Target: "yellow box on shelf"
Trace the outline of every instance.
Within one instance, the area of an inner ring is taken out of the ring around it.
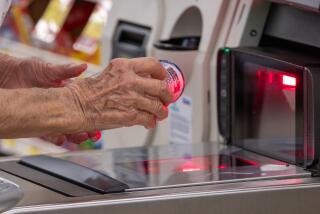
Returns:
[[[41,42],[46,43],[50,45],[52,45],[52,44],[56,38],[57,35],[60,31],[71,9],[74,2],[74,0],[51,0],[43,15],[36,25],[33,34],[33,38]]]
[[[97,3],[94,10],[81,34],[74,44],[73,47],[74,51],[71,54],[72,57],[85,61],[96,64],[101,64],[101,50],[103,30],[107,22],[108,18],[109,11],[111,10],[112,4],[112,0],[106,0]]]

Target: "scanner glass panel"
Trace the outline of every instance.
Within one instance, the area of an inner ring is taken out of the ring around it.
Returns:
[[[296,67],[264,57],[242,54],[237,54],[236,65],[234,70],[235,92],[235,131],[234,140],[235,144],[247,149],[275,158],[295,164],[299,164],[303,162],[304,158],[303,141],[303,124],[302,120],[303,116],[302,87],[302,72]]]
[[[305,173],[303,170],[292,165],[265,157],[234,147],[213,148],[213,145],[172,145],[170,146],[147,148],[140,148],[120,149],[109,151],[100,151],[95,153],[71,154],[61,158],[77,163],[102,172],[128,185],[131,189],[140,188],[155,188],[163,186],[167,186],[184,185],[194,183],[235,180],[240,179],[257,179],[266,178],[272,176],[292,176],[301,173]]]
[[[293,151],[295,150],[296,127],[296,83],[296,79],[292,74],[261,66],[251,63],[246,63],[244,68],[243,91],[243,112],[244,116],[243,125],[243,136],[245,143],[250,143],[250,141],[255,140],[255,143],[263,145],[264,144],[272,142],[274,143],[285,144],[288,150]]]

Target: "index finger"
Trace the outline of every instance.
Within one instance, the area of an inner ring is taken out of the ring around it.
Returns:
[[[136,58],[130,59],[130,63],[133,68],[133,69],[135,72],[137,74],[144,77],[149,75],[154,78],[160,80],[165,80],[167,77],[167,72],[165,68],[162,65],[156,58],[148,57],[143,57],[141,58]]]

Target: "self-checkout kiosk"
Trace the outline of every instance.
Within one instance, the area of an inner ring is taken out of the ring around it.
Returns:
[[[319,29],[316,24],[319,20],[319,13],[311,2],[303,5],[304,1],[288,2],[284,3],[292,6],[262,3],[261,6],[269,9],[262,30],[254,27],[251,22],[250,15],[243,28],[243,38],[233,38],[225,43],[234,49],[226,47],[218,51],[217,62],[217,85],[216,89],[217,98],[219,131],[227,143],[238,146],[251,151],[301,166],[318,175],[319,164],[318,131],[318,86],[319,64],[320,60],[318,52],[319,45],[316,36]],[[301,9],[295,9],[293,5]]]
[[[217,45],[213,45],[211,79],[217,82],[211,82],[211,97],[217,99],[215,107],[210,108],[213,120],[210,130],[216,140],[211,142],[183,144],[176,143],[168,145],[70,153],[46,156],[13,157],[0,160],[0,177],[7,179],[0,183],[0,202],[2,198],[2,191],[12,193],[10,199],[4,200],[11,209],[4,213],[132,213],[208,213],[216,212],[225,214],[234,213],[317,213],[320,192],[319,161],[319,92],[318,85],[320,58],[317,53],[320,46],[318,42],[320,15],[316,8],[309,5],[310,1],[286,1],[238,0],[227,5],[220,24],[221,28],[216,34]],[[6,188],[1,188],[2,183],[6,184]]]

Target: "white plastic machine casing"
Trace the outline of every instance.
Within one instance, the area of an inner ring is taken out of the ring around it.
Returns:
[[[112,57],[112,45],[114,33],[118,23],[122,21],[147,27],[151,28],[151,32],[148,43],[146,47],[146,55],[149,56],[154,43],[159,40],[160,34],[162,29],[164,17],[164,0],[117,0],[113,2],[112,9],[109,16],[108,23],[104,31],[103,40],[102,56],[103,62],[102,61],[103,66],[107,66]],[[124,128],[105,131],[105,139],[104,148],[127,147],[142,145],[147,141],[148,131],[142,127],[134,127],[130,128]]]
[[[169,107],[170,112],[168,120],[159,123],[154,134],[152,144],[182,143],[203,142],[208,140],[210,127],[209,121],[210,109],[209,101],[210,69],[210,58],[212,54],[212,50],[215,44],[215,39],[220,30],[223,17],[229,1],[218,0],[214,1],[210,0],[187,0],[178,2],[166,0],[166,18],[161,38],[164,39],[188,36],[200,36],[201,38],[198,50],[190,51],[183,51],[161,50],[154,48],[153,55],[158,58],[166,58],[178,64],[185,75],[186,81],[186,87],[182,96],[177,103],[173,104]]]
[[[102,64],[107,65],[110,61],[112,54],[112,42],[115,30],[118,24],[118,23],[122,21],[144,26],[151,28],[151,33],[150,38],[148,42],[147,49],[147,56],[149,54],[154,42],[158,40],[162,27],[163,18],[164,14],[164,0],[129,0],[131,1],[123,0],[117,0],[112,2],[112,9],[110,12],[108,20],[103,36],[102,59],[103,60]]]
[[[211,119],[210,140],[217,142],[220,138],[218,127],[217,98],[217,87],[216,83],[217,81],[216,77],[217,75],[216,71],[217,67],[217,55],[219,48],[226,47],[249,46],[257,46],[261,38],[263,31],[264,25],[266,21],[270,5],[270,2],[263,0],[234,0],[229,3],[227,10],[225,12],[225,17],[221,23],[222,27],[220,32],[217,36],[217,40],[213,50],[211,61],[210,87],[211,107]]]

